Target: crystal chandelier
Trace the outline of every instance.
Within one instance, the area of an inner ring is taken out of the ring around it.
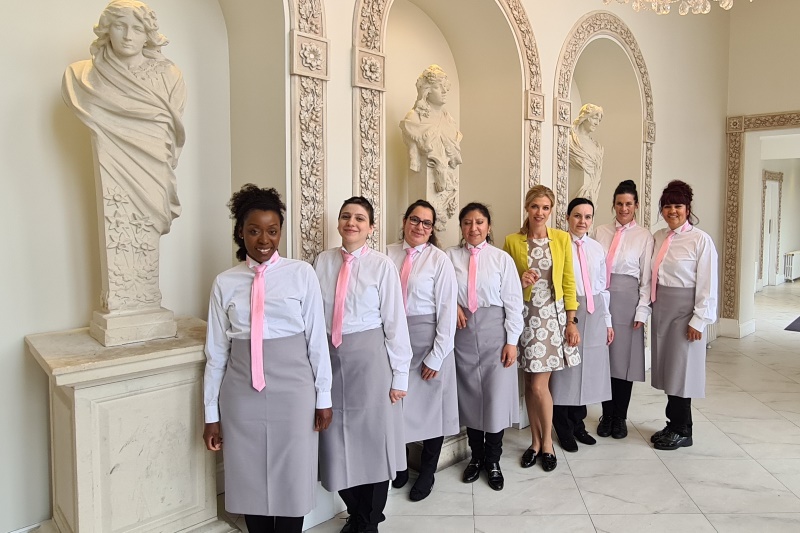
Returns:
[[[679,3],[678,11],[681,15],[685,15],[690,12],[693,14],[706,14],[710,12],[711,6],[711,0],[616,0],[619,3],[632,4],[634,11],[638,12],[642,10],[651,10],[658,14],[662,15],[669,14],[671,8],[671,4]],[[712,0],[718,3],[722,9],[729,10],[733,6],[734,0]],[[607,5],[615,0],[602,0]]]

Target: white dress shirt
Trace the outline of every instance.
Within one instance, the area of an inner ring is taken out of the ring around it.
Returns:
[[[522,314],[523,304],[521,281],[513,260],[509,254],[485,242],[477,246],[482,248],[478,255],[476,286],[478,307],[498,306],[505,309],[506,344],[516,345],[524,327]],[[454,267],[458,286],[458,302],[464,309],[468,307],[467,287],[470,255],[469,249],[472,245],[461,246],[449,248],[446,252]]]
[[[601,244],[586,234],[580,239],[570,232],[570,236],[573,242],[572,249],[574,274],[576,285],[576,292],[578,296],[586,296],[586,291],[583,281],[576,241],[581,239],[588,266],[588,275],[595,306],[595,312],[602,312],[607,329],[612,327],[611,315],[609,310],[610,296],[606,287],[606,280],[607,276],[605,260],[605,252]]]
[[[695,288],[695,304],[692,318],[688,324],[696,330],[702,332],[705,326],[714,323],[717,318],[718,286],[718,256],[711,236],[692,225],[688,230],[675,235],[670,244],[668,250],[659,267],[657,284],[667,287],[676,287]],[[657,231],[654,236],[655,240],[655,254],[657,255],[670,230],[665,228]]]
[[[393,372],[392,389],[406,391],[408,386],[408,375],[412,354],[398,270],[387,256],[368,248],[363,247],[354,251],[345,301],[342,334],[356,333],[382,327],[390,366]],[[314,266],[322,292],[327,333],[330,334],[337,281],[342,262],[342,247],[323,251],[316,259]]]
[[[651,314],[650,301],[652,260],[653,256],[653,237],[648,230],[633,222],[625,225],[627,229],[622,233],[615,255],[611,273],[616,274],[629,275],[639,280],[639,296],[634,321],[645,323]],[[595,230],[595,239],[601,244],[607,255],[613,241],[617,228],[621,226],[616,219],[613,223],[600,226]]]
[[[317,392],[316,407],[320,409],[331,407],[331,388],[332,376],[320,289],[317,279],[311,266],[302,261],[280,258],[274,263],[269,265],[264,272],[265,294],[263,339],[276,339],[304,333],[308,349],[308,358],[315,377],[315,387]],[[248,257],[246,261],[218,275],[213,284],[210,299],[205,352],[207,357],[204,382],[205,422],[209,423],[219,421],[218,397],[230,354],[231,339],[250,339],[250,302],[252,285],[255,274],[251,267],[257,263]]]
[[[408,290],[406,310],[407,316],[436,314],[436,334],[432,350],[423,361],[428,368],[439,371],[445,358],[453,351],[457,317],[457,284],[454,268],[445,253],[435,246],[426,244],[416,247],[418,253],[414,256],[408,282]],[[404,241],[387,246],[387,255],[395,264],[399,273],[407,254],[406,249],[411,247]]]

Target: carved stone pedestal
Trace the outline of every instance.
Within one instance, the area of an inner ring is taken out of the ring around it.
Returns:
[[[176,337],[113,348],[102,346],[90,336],[87,328],[70,331],[27,336],[26,342],[32,354],[50,378],[50,407],[53,519],[42,526],[39,531],[57,533],[170,532],[218,533],[239,531],[235,527],[217,518],[217,509],[214,454],[206,451],[201,440],[203,421],[202,383],[204,364],[205,322],[194,318],[178,319]]]
[[[466,429],[464,429],[457,435],[445,437],[437,467],[437,472],[450,466],[466,459],[470,456],[470,452],[467,441]],[[408,463],[410,468],[419,471],[420,461],[422,446],[421,442],[408,443],[409,452]]]
[[[177,323],[174,319],[173,311],[163,308],[134,312],[115,312],[103,313],[95,310],[89,329],[89,334],[104,346],[111,347],[138,342],[175,337],[177,332]]]

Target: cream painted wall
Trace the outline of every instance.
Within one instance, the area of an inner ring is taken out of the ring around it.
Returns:
[[[452,87],[447,96],[446,108],[458,124],[460,116],[460,85],[458,72],[453,55],[444,36],[434,22],[418,7],[408,0],[395,0],[392,5],[387,26],[387,39],[386,46],[387,56],[391,58],[386,74],[386,152],[387,170],[386,243],[392,243],[398,239],[402,226],[402,217],[408,204],[418,199],[409,197],[407,188],[409,159],[399,126],[400,122],[413,107],[417,96],[415,84],[418,77],[430,64],[438,64],[447,74]]]
[[[60,92],[61,76],[69,63],[89,57],[88,48],[95,35],[91,32],[105,3],[85,0],[73,1],[40,0],[36,2],[13,2],[7,6],[0,27],[6,45],[0,57],[4,81],[0,86],[0,172],[4,188],[0,198],[0,240],[6,248],[0,276],[0,294],[4,303],[0,312],[0,360],[3,366],[0,387],[4,436],[2,479],[0,487],[0,531],[13,531],[50,517],[48,406],[47,378],[24,348],[23,337],[31,333],[63,330],[87,326],[92,310],[100,305],[99,258],[94,184],[89,131],[63,103]],[[183,70],[189,92],[185,120],[188,139],[177,170],[178,190],[184,212],[161,243],[161,285],[164,305],[179,314],[204,317],[212,277],[230,264],[230,248],[224,202],[230,191],[230,154],[227,39],[223,18],[217,0],[150,0],[171,43],[163,52]]]
[[[800,3],[796,0],[758,0],[754,2],[736,2],[735,8],[730,11],[730,73],[728,87],[728,114],[732,115],[795,111],[800,110],[800,71],[797,67],[800,54],[800,40],[797,36],[797,27],[800,20]]]
[[[778,160],[761,160],[763,170],[783,173],[783,182],[781,200],[781,223],[779,259],[782,275],[783,269],[783,255],[788,252],[800,250],[800,201],[800,159],[782,159]]]

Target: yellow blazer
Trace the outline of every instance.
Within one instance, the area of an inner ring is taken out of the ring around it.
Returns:
[[[565,311],[577,310],[578,306],[576,295],[576,286],[572,261],[572,241],[568,232],[547,227],[547,233],[553,262],[552,273],[552,279],[555,290],[555,296],[556,300],[564,299]],[[527,236],[519,233],[507,235],[503,248],[506,252],[510,254],[514,261],[520,276],[528,269],[528,249]],[[523,290],[524,301],[530,301],[532,285]]]

